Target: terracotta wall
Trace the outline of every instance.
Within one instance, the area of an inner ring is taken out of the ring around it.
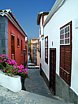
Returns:
[[[8,54],[11,59],[11,35],[15,36],[14,37],[15,43],[14,41],[15,45],[15,59],[18,64],[19,66],[19,64],[23,64],[24,62],[24,57],[23,52],[21,50],[21,39],[22,41],[22,50],[25,48],[25,36],[23,36],[17,28],[8,20]],[[19,38],[20,43],[19,48],[17,45],[17,38]],[[25,56],[27,57],[27,55]],[[27,52],[26,51],[26,53],[27,53]],[[28,58],[26,58],[26,59],[27,59]]]

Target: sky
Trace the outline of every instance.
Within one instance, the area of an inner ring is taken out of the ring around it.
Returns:
[[[0,0],[0,10],[7,9],[11,9],[12,12],[15,17],[27,35],[28,37],[28,39],[37,38],[38,38],[39,34],[39,26],[37,24],[37,16],[39,12],[49,12],[51,9],[53,5],[56,0]]]

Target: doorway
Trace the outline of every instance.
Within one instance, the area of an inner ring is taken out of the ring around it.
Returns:
[[[12,34],[11,36],[11,58],[14,59],[15,59],[15,38]]]
[[[50,48],[50,57],[49,55],[50,59],[50,66],[49,64],[50,70],[50,86],[49,86],[51,91],[52,91],[55,96],[55,89],[56,77],[56,48]]]

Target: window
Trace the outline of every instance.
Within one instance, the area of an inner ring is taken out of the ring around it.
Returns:
[[[21,42],[21,52],[23,50],[22,43],[22,39]]]
[[[60,45],[70,45],[70,25],[67,25],[63,27],[60,29]]]
[[[48,65],[48,37],[49,36],[45,37],[45,61]]]
[[[21,46],[20,45],[20,41],[18,37],[17,39],[17,47]]]

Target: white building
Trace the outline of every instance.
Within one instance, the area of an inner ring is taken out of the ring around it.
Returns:
[[[45,78],[47,83],[49,87],[54,93],[55,94],[63,98],[68,101],[75,102],[77,102],[78,103],[78,67],[78,61],[77,57],[78,49],[78,35],[77,37],[78,31],[78,16],[77,12],[78,8],[78,0],[56,0],[55,4],[54,5],[48,15],[46,12],[42,12],[38,14],[37,20],[37,24],[40,25],[40,31],[41,29],[40,35],[41,51],[41,63],[40,65],[41,69],[41,73],[44,77]]]

